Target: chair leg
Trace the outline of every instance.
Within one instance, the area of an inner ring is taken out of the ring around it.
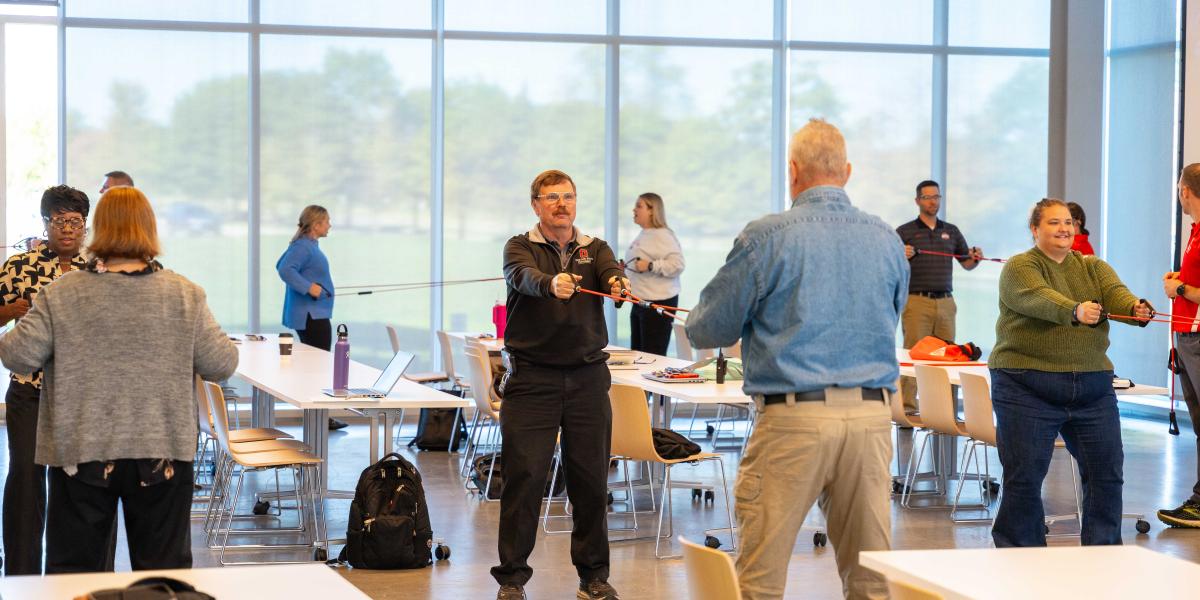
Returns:
[[[662,496],[661,507],[659,512],[656,539],[655,554],[656,558],[664,558],[660,552],[660,547],[662,542],[663,536],[662,532],[664,516],[671,511],[670,477],[671,471],[671,465],[665,465],[665,471],[662,490]],[[673,521],[670,521],[669,526],[673,532]]]
[[[719,466],[722,480],[722,485],[726,502],[727,524],[728,524],[732,542],[731,552],[736,552],[738,548],[737,532],[733,525],[732,510],[733,500],[730,496],[723,461],[720,457],[716,458]]]
[[[629,509],[632,515],[633,523],[633,529],[636,531],[638,527],[636,503],[634,490],[628,467],[630,461],[626,460],[622,460],[622,464],[627,486],[627,491],[629,502]]]

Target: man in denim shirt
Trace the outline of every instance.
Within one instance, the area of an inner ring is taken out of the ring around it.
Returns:
[[[688,338],[699,348],[726,347],[742,339],[746,392],[754,397],[759,415],[736,482],[737,518],[744,547],[736,563],[742,594],[747,600],[782,599],[795,538],[815,500],[826,516],[845,595],[849,598],[887,598],[886,580],[881,576],[857,565],[860,550],[889,550],[891,525],[889,504],[891,443],[888,401],[899,374],[894,351],[897,322],[908,296],[909,270],[900,238],[885,222],[852,206],[843,188],[850,174],[843,137],[834,126],[815,118],[793,136],[789,154],[790,210],[753,221],[738,236],[724,266],[704,290],[687,323]]]

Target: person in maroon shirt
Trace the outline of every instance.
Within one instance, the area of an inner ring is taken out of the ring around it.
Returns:
[[[1075,224],[1075,236],[1071,250],[1079,251],[1082,255],[1095,255],[1095,252],[1088,239],[1089,233],[1086,227],[1086,213],[1080,205],[1074,202],[1068,202],[1067,205],[1072,218]]]

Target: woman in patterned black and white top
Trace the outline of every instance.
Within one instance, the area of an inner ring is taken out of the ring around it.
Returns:
[[[3,529],[6,575],[29,575],[42,573],[43,536],[46,508],[46,466],[34,464],[42,370],[25,375],[11,374],[5,400],[8,435],[9,468],[4,490]],[[47,188],[41,199],[41,212],[46,229],[46,242],[26,252],[11,256],[0,271],[0,326],[27,314],[37,293],[64,273],[83,268],[86,264],[80,253],[86,230],[86,220],[91,206],[85,192],[63,185]]]

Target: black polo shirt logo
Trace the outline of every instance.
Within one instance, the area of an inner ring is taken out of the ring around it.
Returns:
[[[950,235],[948,233],[944,232],[943,232],[940,237],[944,240],[948,240],[950,239]]]

